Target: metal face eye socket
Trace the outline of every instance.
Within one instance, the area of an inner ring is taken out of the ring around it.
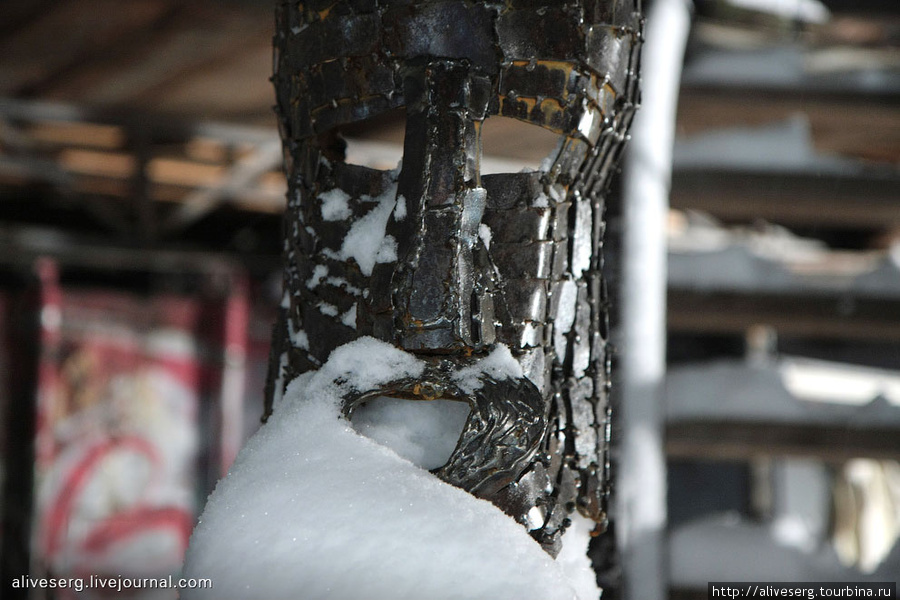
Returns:
[[[406,117],[406,107],[402,106],[372,116],[363,120],[341,125],[317,137],[324,156],[330,160],[384,171],[390,171],[396,168],[402,159]],[[325,151],[330,145],[335,151],[329,153]]]
[[[424,469],[429,470],[440,468],[448,462],[460,439],[471,410],[469,402],[453,399],[439,399],[429,400],[383,396],[374,396],[357,405],[352,411],[351,424],[358,433],[394,450],[401,457]]]
[[[532,122],[498,115],[489,115],[479,124],[480,154],[478,165],[480,175],[523,173],[542,171],[548,171],[561,149],[565,136]],[[330,160],[385,171],[395,169],[403,157],[406,111],[405,107],[400,107],[359,122],[344,125],[318,136],[318,145],[323,155]]]
[[[557,133],[533,123],[512,118],[495,115],[486,117],[481,126],[481,138],[482,154],[480,162],[480,175],[545,171],[549,170],[549,165],[555,158],[565,137]]]

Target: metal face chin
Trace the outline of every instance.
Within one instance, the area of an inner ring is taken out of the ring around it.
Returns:
[[[637,0],[574,0],[537,6],[530,0],[508,2],[349,0],[342,2],[284,2],[279,5],[274,78],[290,188],[285,231],[285,308],[274,335],[270,398],[300,373],[318,368],[336,347],[364,335],[387,341],[426,360],[426,375],[415,381],[399,381],[343,401],[348,418],[356,404],[375,395],[421,398],[429,394],[468,402],[472,410],[451,458],[435,475],[492,502],[523,523],[554,556],[574,509],[602,524],[608,490],[609,413],[606,296],[601,272],[604,197],[636,105],[641,19]],[[539,171],[481,176],[481,124],[493,115],[509,116],[560,134],[560,144]],[[403,165],[394,172],[380,171],[345,163],[340,128],[399,108],[406,110]],[[473,389],[460,389],[453,376],[502,346],[508,347],[524,375],[499,379],[484,372]]]

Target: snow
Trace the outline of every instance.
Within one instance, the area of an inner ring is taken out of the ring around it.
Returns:
[[[400,221],[406,218],[407,212],[406,198],[402,195],[398,195],[396,201],[396,205],[394,211],[394,216],[395,220]]]
[[[341,316],[341,322],[345,325],[354,329],[356,329],[357,309],[357,304],[355,304]]]
[[[852,170],[857,164],[849,159],[821,154],[816,150],[810,119],[804,113],[797,113],[783,120],[753,127],[740,127],[716,129],[677,139],[673,159],[676,167],[713,167],[718,168],[767,169],[790,172],[801,170]]]
[[[566,190],[561,184],[555,183],[546,188],[550,196],[554,202],[558,203],[563,202],[566,198]]]
[[[597,598],[584,562],[572,569],[579,550],[571,547],[575,560],[554,561],[520,526],[494,506],[444,482],[375,441],[358,434],[340,414],[340,400],[346,393],[372,390],[392,379],[421,376],[425,364],[411,355],[373,338],[362,338],[336,349],[319,371],[305,374],[291,383],[273,415],[241,451],[228,476],[218,483],[194,532],[186,558],[184,576],[212,578],[213,590],[182,590],[182,600],[210,600],[416,599],[565,600]],[[514,373],[507,350],[498,350],[480,363],[481,372]]]
[[[289,337],[293,346],[303,349],[309,350],[309,342],[307,334],[304,330],[296,330],[292,321],[288,319],[287,324]]]
[[[353,214],[349,205],[350,196],[345,192],[338,188],[334,188],[320,195],[318,200],[321,200],[321,212],[323,220],[328,221],[338,221],[347,219]]]
[[[318,310],[323,314],[334,317],[338,315],[339,310],[335,305],[325,302],[320,302],[317,306]]]
[[[458,370],[452,375],[452,379],[464,393],[471,393],[482,387],[482,376],[486,375],[496,380],[501,380],[523,377],[522,367],[512,355],[508,347],[500,343],[492,352],[482,359],[473,364]]]
[[[357,296],[362,295],[362,290],[350,284],[345,278],[330,276],[324,279],[324,282],[335,287],[344,289],[348,293]]]
[[[689,363],[669,369],[666,380],[666,417],[673,422],[695,420],[699,418],[748,422],[800,423],[819,426],[834,426],[852,423],[854,427],[869,426],[890,427],[900,423],[900,394],[896,394],[899,379],[897,372],[799,357],[783,356],[771,364],[756,365],[743,360],[720,360],[704,363]],[[834,390],[847,394],[838,397]]]
[[[481,223],[479,226],[478,234],[484,245],[489,250],[492,238],[492,232],[488,225]]]
[[[398,247],[396,239],[392,236],[388,235],[383,238],[375,257],[375,262],[382,263],[395,262],[397,259],[397,249]]]
[[[546,357],[543,348],[534,348],[523,353],[519,358],[519,362],[522,367],[525,377],[532,381],[538,389],[544,389],[545,377]]]
[[[583,599],[600,597],[600,592],[586,550],[589,545],[594,524],[591,520],[576,512],[571,515],[572,525],[567,529],[563,541],[563,547],[556,560],[568,577],[576,591],[578,598]]]
[[[328,274],[329,271],[327,266],[321,265],[316,265],[314,268],[313,274],[307,282],[306,285],[308,289],[315,289]]]
[[[377,397],[356,409],[353,414],[352,425],[357,432],[393,450],[401,457],[424,469],[436,469],[446,464],[456,446],[470,411],[468,403],[449,400],[415,401],[386,397]]]
[[[398,187],[395,182],[379,196],[373,199],[363,196],[363,200],[375,200],[379,204],[364,216],[353,223],[343,242],[341,249],[337,256],[342,260],[354,259],[364,275],[371,276],[375,263],[393,262],[397,260],[397,243],[393,236],[385,236],[385,229],[388,221],[397,204],[396,192]]]

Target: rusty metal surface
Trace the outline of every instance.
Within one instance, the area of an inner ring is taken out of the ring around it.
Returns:
[[[282,320],[275,326],[269,406],[293,378],[322,364],[335,347],[362,336],[374,336],[424,358],[430,366],[422,378],[367,391],[345,401],[345,414],[366,397],[381,394],[413,399],[451,398],[468,402],[473,409],[449,463],[434,472],[445,480],[493,502],[522,523],[553,556],[575,509],[604,527],[609,480],[609,358],[607,350],[607,298],[601,273],[605,194],[637,103],[637,69],[642,25],[639,0],[586,0],[563,2],[509,0],[505,2],[346,0],[278,4],[274,78],[290,190],[285,226],[285,301]],[[539,171],[481,176],[481,123],[495,114],[510,117],[558,132],[561,142]],[[402,167],[390,173],[345,163],[339,128],[403,108],[407,126]],[[523,367],[523,379],[497,381],[485,375],[474,392],[454,385],[454,374],[484,357],[499,344],[505,344]],[[383,236],[370,255],[360,256],[347,242],[372,223]]]

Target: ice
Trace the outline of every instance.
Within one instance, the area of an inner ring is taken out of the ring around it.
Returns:
[[[182,600],[295,600],[332,599],[337,600],[566,599],[598,597],[584,583],[590,576],[583,567],[572,574],[569,561],[555,562],[520,526],[494,506],[444,482],[376,442],[358,434],[340,415],[340,397],[352,391],[367,391],[391,379],[420,376],[425,366],[418,359],[385,343],[363,337],[334,351],[323,367],[292,382],[271,418],[251,439],[210,498],[191,540],[183,576],[212,578],[211,590],[182,590]],[[483,367],[492,372],[513,372],[508,350],[491,355]]]
[[[398,455],[425,469],[435,469],[446,464],[459,439],[470,411],[469,405],[463,402],[448,400],[418,401],[386,397],[377,397],[354,411],[352,422],[354,429],[363,435],[394,450]]]
[[[321,205],[321,212],[323,220],[328,221],[338,221],[347,219],[353,214],[349,205],[350,196],[345,192],[337,187],[320,195]]]

